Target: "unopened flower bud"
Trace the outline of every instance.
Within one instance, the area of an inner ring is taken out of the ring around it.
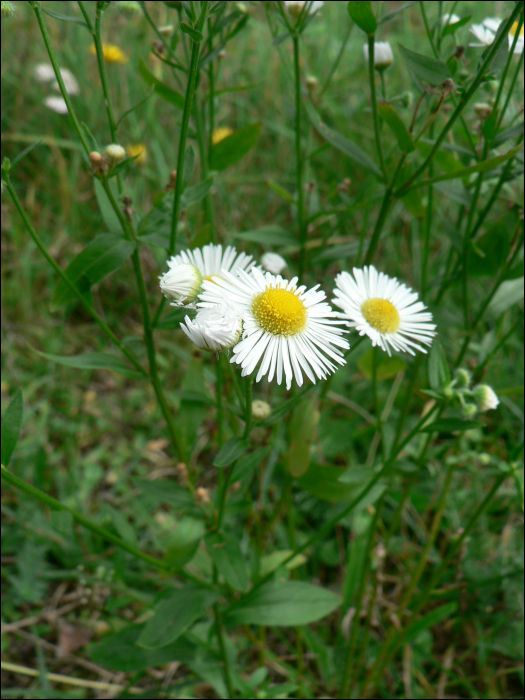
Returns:
[[[466,50],[466,47],[462,45],[458,45],[456,48],[454,56],[457,60],[461,60],[464,55]]]
[[[462,408],[462,413],[464,418],[468,419],[472,418],[477,414],[478,410],[478,408],[476,404],[470,403],[465,403]]]
[[[178,8],[182,7],[182,3],[178,0],[164,0],[164,4],[168,7],[173,8]]]
[[[219,60],[223,60],[227,56],[227,52],[223,49],[218,53],[217,57]]]
[[[306,79],[306,85],[310,93],[314,92],[318,85],[318,79],[314,76],[309,75]]]
[[[211,504],[211,500],[208,489],[207,489],[203,487],[198,487],[196,490],[196,496],[197,502],[201,503],[202,504]]]
[[[441,89],[443,97],[445,97],[453,93],[457,93],[456,88],[454,83],[452,79],[448,79],[444,81],[445,82],[441,85]]]
[[[179,478],[182,484],[182,485],[186,486],[188,483],[189,478],[188,476],[188,472],[187,465],[183,462],[177,463],[176,470]]]
[[[159,32],[162,36],[166,37],[170,37],[173,35],[174,31],[174,26],[170,24],[160,27],[159,28]]]
[[[470,387],[472,378],[470,371],[464,368],[459,368],[456,372],[456,381],[457,387],[462,389],[466,389]]]
[[[337,188],[339,192],[348,193],[350,189],[351,185],[351,179],[349,178],[344,178],[342,182],[338,185],[338,188]]]
[[[186,335],[197,347],[210,352],[220,352],[230,349],[239,342],[242,332],[242,320],[237,310],[229,306],[221,304],[213,307],[201,309],[193,320],[186,316],[184,323],[179,324]]]
[[[126,151],[122,145],[116,144],[111,144],[106,147],[105,152],[106,156],[112,164],[118,163],[126,158]]]
[[[476,103],[474,106],[474,110],[481,121],[485,121],[493,112],[493,108],[489,104],[483,103]]]
[[[445,387],[443,391],[443,396],[448,400],[453,400],[456,396],[456,392],[453,387],[449,385],[449,386]]]
[[[477,385],[473,390],[473,396],[479,411],[484,412],[496,409],[500,402],[494,390],[488,385]]]
[[[98,151],[94,151],[89,154],[88,158],[91,164],[94,173],[99,174],[103,172],[106,165],[106,160]]]
[[[284,0],[284,5],[287,11],[293,16],[297,18],[304,12],[304,8],[307,0]],[[308,0],[308,14],[313,14],[324,5],[324,1],[314,1],[310,3]]]
[[[1,19],[9,18],[14,16],[16,12],[16,7],[10,2],[2,0],[1,5]]]
[[[268,418],[271,414],[271,409],[270,405],[266,402],[261,400],[256,400],[252,402],[252,415],[254,419],[259,420],[264,420]]]
[[[481,464],[485,466],[489,465],[491,460],[491,456],[487,453],[482,453],[478,455],[478,459]]]
[[[141,9],[139,3],[135,0],[119,0],[117,3],[117,9],[125,18],[129,19],[134,17],[141,13]]]
[[[165,189],[168,190],[174,190],[176,185],[177,175],[177,171],[175,170],[170,173],[170,174],[168,182]]]
[[[162,292],[166,298],[176,306],[184,306],[192,303],[196,298],[200,290],[202,284],[203,278],[198,268],[191,264],[187,263],[183,263],[170,269],[165,274],[161,276],[159,284]]]
[[[374,47],[374,67],[378,70],[384,70],[394,63],[394,57],[390,42],[375,42]],[[363,51],[365,59],[368,63],[369,57],[369,47],[367,43],[363,47]]]
[[[265,270],[270,272],[275,275],[279,275],[287,266],[286,260],[276,253],[271,252],[267,252],[262,256],[261,260],[261,264]]]

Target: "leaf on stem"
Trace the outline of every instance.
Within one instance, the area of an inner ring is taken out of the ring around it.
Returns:
[[[234,233],[231,234],[234,238],[257,243],[264,247],[271,246],[280,246],[293,245],[297,243],[297,239],[291,234],[283,228],[277,225],[273,225],[249,231]]]
[[[255,146],[259,137],[261,131],[262,125],[258,122],[246,126],[236,131],[229,136],[223,139],[213,147],[210,158],[210,170],[222,171],[240,160]]]
[[[184,22],[181,22],[180,27],[181,31],[186,34],[191,38],[193,42],[198,44],[202,42],[204,38],[203,34],[199,31]]]
[[[210,175],[207,179],[198,184],[188,188],[182,194],[180,202],[180,210],[181,212],[185,210],[190,206],[204,199],[211,189],[214,183],[214,176]]]
[[[418,4],[419,0],[414,0],[401,6],[389,13],[384,16],[378,20],[378,25],[384,24],[390,21],[410,7],[416,4]]]
[[[245,592],[249,590],[249,574],[246,557],[242,552],[239,545],[239,540],[233,536],[219,533],[213,533],[206,536],[205,541],[207,550],[220,575],[232,588],[238,591]]]
[[[378,24],[372,9],[372,3],[369,1],[354,1],[348,1],[347,9],[350,16],[354,23],[368,35],[373,35],[377,28]]]
[[[162,98],[182,111],[184,109],[185,101],[184,97],[166,84],[156,78],[146,65],[142,58],[139,58],[138,65],[138,70],[140,75],[147,84],[153,87],[156,93]]]
[[[399,48],[407,67],[412,74],[431,85],[436,86],[442,85],[447,79],[451,79],[452,75],[448,66],[438,59],[417,53],[410,50],[399,44]]]
[[[410,134],[406,126],[399,116],[394,108],[387,101],[379,100],[378,105],[380,114],[393,133],[403,153],[407,154],[412,152],[415,148]]]
[[[483,423],[472,420],[465,420],[458,418],[445,418],[443,419],[439,419],[421,428],[420,432],[425,433],[443,433],[462,432],[476,428],[483,427]]]
[[[20,390],[14,396],[6,410],[2,419],[1,436],[1,462],[6,468],[9,464],[14,450],[20,434],[23,416],[23,396]]]
[[[244,439],[236,437],[232,437],[223,445],[213,462],[214,466],[222,468],[230,465],[242,456],[249,448],[249,443]]]
[[[69,367],[90,370],[110,370],[132,379],[143,379],[144,375],[128,366],[124,361],[115,356],[100,352],[93,352],[72,356],[61,356],[40,352],[34,348],[30,348],[35,352],[41,356],[53,362]]]

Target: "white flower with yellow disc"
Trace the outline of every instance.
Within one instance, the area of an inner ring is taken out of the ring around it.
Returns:
[[[345,330],[336,326],[346,325],[325,301],[326,295],[316,287],[309,290],[304,286],[297,287],[297,277],[289,281],[255,268],[248,274],[241,270],[237,277],[223,270],[222,277],[213,277],[211,281],[204,281],[199,306],[204,307],[226,302],[236,305],[242,317],[244,329],[241,341],[234,347],[231,361],[241,365],[243,377],[252,374],[260,361],[256,381],[267,375],[268,381],[272,381],[275,375],[278,385],[285,376],[286,386],[289,390],[294,376],[299,386],[303,384],[303,372],[315,384],[315,376],[323,380],[337,369],[337,365],[346,364],[341,350],[347,350],[350,344],[341,336]]]
[[[377,271],[372,265],[363,269],[353,269],[353,276],[345,271],[337,276],[333,302],[343,310],[341,317],[349,320],[349,325],[357,330],[360,335],[367,335],[372,341],[373,346],[379,346],[390,355],[392,349],[415,354],[414,349],[426,352],[422,345],[430,346],[435,335],[435,326],[432,322],[432,315],[418,299],[418,295],[397,280]]]
[[[178,266],[183,263],[194,265],[199,271],[204,279],[211,279],[212,276],[220,276],[223,270],[231,273],[236,276],[240,270],[249,271],[255,264],[252,257],[243,253],[238,253],[235,247],[229,245],[224,251],[221,245],[209,244],[201,248],[197,248],[193,250],[188,249],[175,256],[172,256],[167,263],[170,269]]]

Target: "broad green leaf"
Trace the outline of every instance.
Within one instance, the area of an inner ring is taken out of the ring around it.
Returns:
[[[135,245],[118,234],[104,234],[93,240],[66,268],[65,273],[76,288],[80,279],[85,276],[92,286],[99,282],[109,274],[117,269],[128,259],[135,249]],[[68,303],[78,298],[64,280],[60,279],[55,288],[53,301],[57,307]]]
[[[187,585],[180,589],[171,592],[160,601],[156,607],[153,617],[149,618],[137,640],[138,646],[150,649],[164,647],[173,642],[189,628],[195,620],[206,615],[206,609],[215,594],[207,590]]]
[[[418,0],[414,0],[405,4],[380,18],[378,21],[378,25],[381,25],[390,21],[410,7],[418,3]]]
[[[241,457],[249,448],[249,443],[244,439],[236,437],[232,437],[222,446],[213,463],[217,467],[224,467],[228,466]]]
[[[335,610],[341,603],[341,597],[324,588],[318,587],[308,583],[297,581],[290,581],[276,587],[273,583],[265,584],[253,594],[249,594],[232,606],[226,614],[225,621],[231,624],[251,624],[267,626],[290,626],[305,625],[323,618]]]
[[[215,145],[212,150],[210,160],[210,170],[222,171],[240,160],[254,147],[259,137],[262,127],[260,123],[253,123],[238,130]]]
[[[259,466],[270,450],[269,446],[258,449],[253,452],[239,459],[235,465],[230,479],[231,483],[238,481],[251,476],[254,470]]]
[[[110,370],[132,379],[143,379],[144,375],[131,367],[118,357],[106,353],[98,352],[93,352],[72,356],[61,356],[45,353],[35,350],[40,356],[56,363],[69,367],[90,370]]]
[[[79,18],[81,17],[77,17],[70,15],[66,15],[50,11],[50,10],[46,8],[42,5],[40,5],[40,9],[46,14],[58,20],[73,23],[78,24],[87,28],[89,28],[85,21]]]
[[[407,154],[414,151],[414,147],[411,136],[406,126],[393,107],[387,102],[382,100],[378,102],[379,111],[384,120],[392,131],[402,151]]]
[[[348,12],[351,18],[359,28],[363,30],[368,35],[373,35],[376,30],[378,25],[372,9],[372,3],[369,1],[360,1],[350,0],[347,6]]]
[[[293,553],[292,550],[284,550],[282,551],[276,551],[262,557],[260,561],[259,576],[262,577],[275,570]],[[298,554],[285,564],[285,568],[288,570],[292,570],[307,562],[307,557],[303,554]]]
[[[94,181],[94,185],[97,202],[104,222],[110,232],[116,234],[123,235],[121,223],[110,202],[101,182],[95,178]],[[117,184],[113,181],[109,181],[108,184],[115,198],[118,199]]]
[[[190,517],[184,517],[178,521],[175,528],[165,532],[158,537],[159,543],[166,551],[163,560],[165,564],[174,569],[179,569],[192,559],[205,532],[203,521]]]
[[[373,473],[369,467],[359,466],[353,466],[342,473],[338,480],[340,483],[351,484],[365,484],[373,477]]]
[[[137,478],[133,478],[133,486],[140,491],[142,501],[151,503],[157,509],[162,504],[167,504],[176,510],[182,510],[186,513],[196,503],[188,489],[184,488],[174,481],[165,479],[159,480],[153,480]]]
[[[493,317],[498,318],[511,307],[521,302],[524,296],[524,281],[522,278],[503,281],[489,305],[488,310]]]
[[[297,480],[298,486],[319,499],[331,502],[340,502],[350,500],[358,496],[359,492],[363,490],[367,483],[374,475],[370,473],[367,479],[360,484],[352,483],[345,483],[340,480],[346,473],[345,468],[312,462],[306,474]],[[379,497],[384,489],[383,484],[378,484],[376,490],[372,489],[365,499],[371,499],[366,501],[366,505],[375,500]],[[360,503],[357,508],[361,509],[366,507]]]
[[[426,213],[426,209],[424,205],[420,194],[418,190],[411,190],[399,200],[406,208],[410,214],[417,218],[423,218]]]
[[[444,620],[451,619],[457,611],[458,606],[457,602],[454,601],[435,609],[428,613],[410,627],[410,629],[405,640],[406,643],[410,643],[414,639],[423,631],[431,628]]]
[[[237,233],[231,233],[232,237],[251,242],[259,243],[263,247],[293,245],[297,243],[297,239],[291,234],[283,228],[277,225],[272,225],[263,228]]]
[[[137,646],[137,640],[144,629],[145,625],[130,624],[119,632],[105,635],[101,641],[90,644],[86,649],[88,657],[93,661],[109,669],[131,673],[137,673],[156,666],[161,666],[170,662],[190,663],[197,653],[197,647],[188,639],[178,639],[170,644],[157,649],[148,649]]]
[[[180,27],[181,31],[186,34],[191,38],[194,43],[201,43],[203,40],[203,34],[186,23],[181,21]]]
[[[326,125],[321,119],[314,108],[309,102],[305,101],[304,103],[309,119],[318,132],[333,146],[380,179],[382,179],[382,174],[380,170],[369,156],[351,141]]]
[[[208,194],[212,187],[214,182],[214,176],[210,175],[207,179],[196,185],[187,188],[181,196],[180,205],[180,211],[183,211],[192,205],[202,200]]]
[[[310,447],[312,443],[316,438],[320,414],[318,409],[316,400],[307,400],[300,403],[293,411],[290,422],[290,444],[286,459],[288,470],[292,477],[298,478],[304,475],[308,470],[310,462]]]
[[[522,122],[501,132],[496,135],[492,144],[494,148],[497,148],[508,140],[518,138],[524,134],[524,130],[525,122]]]
[[[447,79],[451,79],[452,75],[448,66],[440,60],[417,53],[410,50],[399,44],[400,51],[408,68],[415,76],[431,85],[438,86],[442,85]]]
[[[408,369],[406,364],[400,357],[387,357],[379,362],[376,369],[376,377],[379,382],[393,377],[399,373]],[[358,368],[366,378],[373,379],[373,365],[374,349],[372,348],[361,356],[358,363]]]
[[[471,16],[467,16],[462,18],[458,21],[453,23],[449,23],[444,29],[442,33],[442,38],[453,34],[459,29],[465,25],[471,20]]]
[[[432,433],[436,432],[449,433],[459,431],[461,432],[472,429],[481,427],[484,425],[478,421],[469,420],[465,420],[458,418],[446,418],[442,419],[439,419],[430,424],[423,427],[420,432],[427,433]]]
[[[188,309],[175,309],[175,310],[159,320],[159,321],[155,327],[159,329],[166,330],[178,330],[180,327],[180,323],[183,322],[185,317],[188,313]]]
[[[185,100],[183,96],[161,81],[156,78],[146,65],[142,58],[139,58],[138,67],[139,73],[147,85],[154,87],[155,92],[166,101],[181,110],[184,109]]]
[[[206,548],[219,573],[228,584],[235,590],[245,592],[249,589],[249,575],[246,557],[241,551],[238,540],[230,535],[214,533],[205,537]]]
[[[451,181],[446,182],[434,183],[432,187],[453,201],[467,207],[471,206],[472,196],[462,183],[458,181]],[[408,193],[410,194],[416,190],[414,190]]]
[[[433,390],[438,391],[451,381],[450,373],[445,355],[439,339],[435,339],[430,350],[428,364],[428,374],[430,386]]]
[[[1,462],[3,466],[8,467],[20,433],[23,416],[23,396],[20,390],[15,394],[5,412],[1,422]]]

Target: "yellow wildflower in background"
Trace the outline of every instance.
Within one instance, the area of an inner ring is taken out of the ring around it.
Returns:
[[[126,150],[129,157],[132,158],[138,156],[135,162],[140,164],[144,164],[147,159],[147,151],[145,145],[140,143],[132,144],[127,146]]]
[[[212,134],[212,144],[215,145],[229,136],[235,132],[229,127],[225,126],[223,127],[219,127],[214,130]]]
[[[119,63],[123,64],[127,63],[129,59],[127,55],[117,46],[112,44],[108,44],[104,43],[102,47],[104,59],[106,63]],[[90,48],[90,53],[96,56],[96,48],[94,44]]]

